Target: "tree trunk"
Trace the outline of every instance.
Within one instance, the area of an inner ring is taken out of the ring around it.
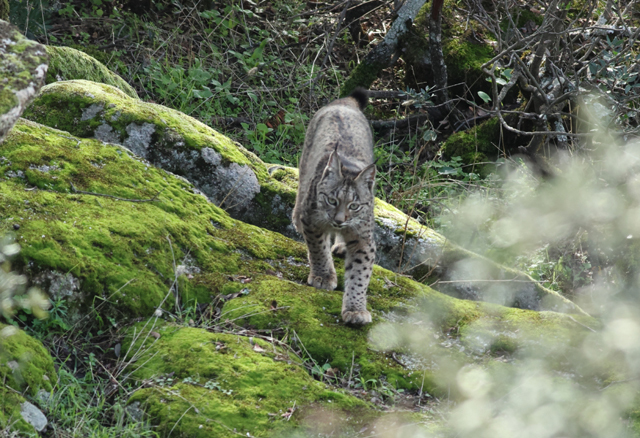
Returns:
[[[424,4],[426,0],[407,0],[398,12],[398,16],[382,42],[381,42],[370,51],[364,59],[353,71],[348,79],[341,88],[340,95],[346,96],[357,87],[369,88],[372,82],[377,78],[380,71],[388,66],[392,65],[392,61],[397,50],[398,44],[400,37],[406,33],[410,24]]]

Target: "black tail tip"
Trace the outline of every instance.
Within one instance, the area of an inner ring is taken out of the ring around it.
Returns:
[[[368,104],[369,98],[368,90],[362,87],[358,87],[352,91],[349,95],[349,97],[354,98],[357,102],[361,110],[364,110]]]

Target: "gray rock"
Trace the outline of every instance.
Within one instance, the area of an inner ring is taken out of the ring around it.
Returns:
[[[48,423],[48,421],[46,417],[41,410],[31,403],[26,401],[21,404],[21,414],[24,420],[28,423],[32,425],[36,431],[40,432],[44,430]]]
[[[87,108],[83,109],[82,112],[81,120],[84,121],[92,119],[104,109],[104,105],[102,104],[93,104]]]
[[[125,407],[125,411],[129,414],[134,421],[138,422],[142,422],[144,418],[144,412],[140,407],[140,402],[136,401],[132,403]]]
[[[144,123],[141,125],[133,123],[126,127],[126,131],[128,136],[123,145],[136,154],[144,158],[148,158],[148,150],[152,140],[152,136],[155,132],[155,125],[148,123]]]
[[[98,126],[94,132],[94,137],[99,140],[108,143],[120,144],[120,137],[117,132],[113,130],[111,126],[105,123],[101,124],[103,125]]]

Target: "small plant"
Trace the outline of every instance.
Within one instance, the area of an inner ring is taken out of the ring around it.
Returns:
[[[225,389],[221,387],[220,383],[216,382],[218,381],[208,380],[204,385],[205,388],[212,390],[216,390],[221,392],[226,395],[231,396],[233,392],[233,390],[229,389]]]
[[[15,243],[13,236],[5,236],[0,238],[0,314],[7,320],[11,319],[17,309],[22,309],[33,314],[37,317],[42,319],[47,317],[47,310],[49,306],[48,299],[36,288],[26,289],[27,280],[25,276],[17,274],[11,271],[10,259],[19,253],[20,249],[19,244]]]
[[[330,363],[325,363],[325,364],[321,366],[317,363],[312,367],[311,371],[312,375],[315,375],[321,378],[325,376],[326,373],[331,367]]]

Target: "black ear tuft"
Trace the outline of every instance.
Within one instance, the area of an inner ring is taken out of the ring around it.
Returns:
[[[368,91],[364,88],[360,87],[358,87],[349,94],[349,98],[350,97],[354,98],[357,102],[361,110],[364,110],[368,104],[369,99],[368,95]]]

